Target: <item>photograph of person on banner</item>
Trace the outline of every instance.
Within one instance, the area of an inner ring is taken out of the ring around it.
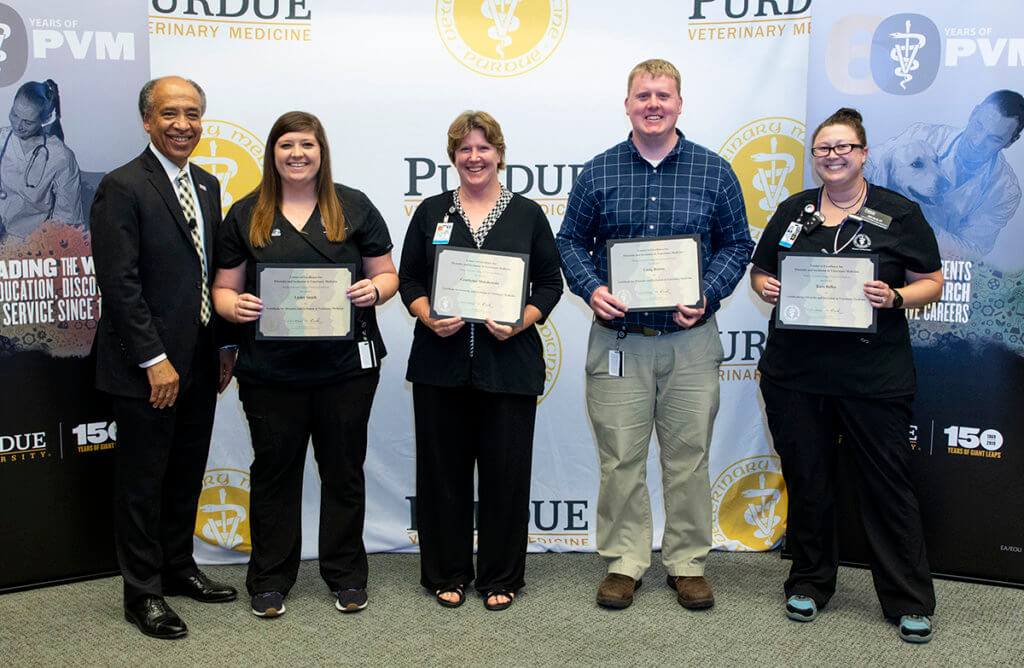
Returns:
[[[943,251],[956,256],[970,254],[985,257],[995,248],[997,240],[1013,241],[1017,233],[1005,229],[1017,210],[1022,195],[1018,177],[1002,153],[1018,140],[1024,127],[1024,97],[1014,90],[998,90],[988,95],[972,109],[964,128],[919,122],[913,124],[881,145],[873,147],[865,171],[872,182],[888,187],[920,203],[926,218],[932,226]]]
[[[51,78],[44,82],[28,81],[16,91],[8,117],[11,125],[0,129],[0,241],[8,237],[25,238],[47,221],[58,221],[77,226],[86,225],[82,199],[80,170],[74,153],[65,144],[62,126],[59,87]]]

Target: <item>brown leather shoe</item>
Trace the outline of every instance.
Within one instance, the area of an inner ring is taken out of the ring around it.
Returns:
[[[706,609],[714,606],[714,597],[711,587],[703,576],[674,576],[668,575],[667,584],[676,591],[679,604],[688,609]]]
[[[604,579],[598,589],[596,600],[598,605],[608,608],[622,609],[632,605],[634,591],[641,586],[642,581],[617,573],[609,573]]]

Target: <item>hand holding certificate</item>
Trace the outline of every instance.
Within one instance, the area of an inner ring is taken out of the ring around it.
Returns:
[[[679,235],[663,237],[609,240],[607,244],[609,289],[614,297],[634,311],[655,311],[676,310],[677,303],[698,308],[703,305],[702,264],[700,235]]]
[[[482,323],[489,319],[497,323],[515,326],[522,326],[529,269],[529,255],[522,254],[442,246],[438,246],[435,257],[430,318],[461,317],[464,321]]]
[[[257,324],[256,340],[334,339],[352,339],[352,308],[345,291],[352,285],[355,266],[350,264],[339,265],[269,264],[259,263],[257,267],[259,297],[263,303],[263,310]]]
[[[872,307],[864,292],[864,284],[877,278],[878,255],[832,255],[801,253],[779,253],[779,279],[781,283],[781,292],[776,309],[776,326],[781,328],[868,332],[876,331],[876,309]]]

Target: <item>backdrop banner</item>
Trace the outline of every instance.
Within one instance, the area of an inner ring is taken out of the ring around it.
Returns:
[[[459,184],[445,151],[447,126],[463,109],[486,109],[502,124],[508,147],[504,179],[510,189],[540,202],[557,232],[573,182],[586,159],[625,138],[630,128],[623,106],[628,72],[638,62],[655,56],[670,60],[681,70],[684,107],[679,127],[689,138],[723,154],[733,164],[743,184],[753,235],[758,236],[778,202],[800,189],[803,157],[806,65],[809,40],[809,0],[755,5],[740,16],[723,2],[655,2],[644,15],[662,17],[656,23],[608,3],[549,0],[525,3],[460,0],[390,2],[385,19],[376,3],[361,0],[338,3],[276,3],[276,14],[253,2],[241,15],[229,15],[196,3],[151,3],[150,34],[153,75],[180,73],[198,79],[208,92],[209,107],[195,160],[221,178],[225,210],[258,183],[268,129],[279,114],[297,108],[318,114],[328,131],[336,180],[365,191],[387,219],[397,261],[410,217],[422,199]],[[776,545],[785,531],[786,499],[778,461],[768,445],[759,402],[756,367],[764,341],[768,314],[743,281],[717,318],[727,359],[722,368],[722,395],[710,462],[716,546],[734,550],[764,550]],[[538,408],[530,514],[530,550],[593,551],[598,474],[596,452],[584,404],[584,357],[592,313],[580,299],[567,293],[540,331],[549,376]],[[413,322],[397,298],[377,311],[388,350],[369,428],[366,541],[370,551],[415,551],[417,540],[411,388],[404,380]],[[245,561],[251,545],[247,517],[251,452],[245,420],[233,389],[220,402],[196,531],[197,556],[205,562]],[[310,453],[304,490],[303,556],[316,556],[319,496],[315,465]],[[658,545],[661,541],[663,516],[656,449],[647,464]]]
[[[11,0],[0,4],[0,106],[9,120],[0,129],[0,376],[4,390],[0,408],[0,534],[3,546],[0,590],[116,569],[110,516],[115,426],[94,390],[88,357],[100,304],[91,258],[88,212],[96,186],[105,172],[133,157],[145,145],[136,105],[137,92],[150,72],[145,5],[141,3],[83,3],[72,0]]]
[[[1019,450],[1024,436],[1024,414],[1009,407],[1024,382],[1024,252],[1024,215],[1018,174],[1024,172],[1024,148],[1017,142],[1024,120],[1021,69],[1024,64],[1024,31],[1020,27],[1019,3],[941,4],[921,0],[903,3],[896,14],[888,2],[871,0],[859,4],[855,13],[839,2],[815,5],[810,55],[807,118],[812,127],[841,106],[856,107],[864,116],[869,146],[866,174],[870,182],[890,188],[918,202],[939,240],[945,283],[942,301],[924,309],[908,309],[918,375],[918,389],[910,438],[932,569],[939,574],[1024,584],[1024,501],[1017,487],[1024,476],[1024,461]],[[844,559],[867,561],[867,547],[858,540],[843,545]],[[804,184],[814,185],[808,168]]]

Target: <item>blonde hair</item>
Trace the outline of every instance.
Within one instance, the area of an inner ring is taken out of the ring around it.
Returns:
[[[506,146],[500,125],[488,112],[467,110],[462,113],[449,125],[447,151],[451,162],[455,164],[455,151],[472,131],[478,129],[482,131],[487,142],[493,146],[499,152],[500,158],[497,168],[500,170],[506,168],[505,159]]]
[[[677,93],[681,95],[681,75],[675,66],[667,60],[659,59],[650,59],[637,64],[630,72],[627,83],[627,96],[628,96],[635,78],[641,75],[648,75],[652,78],[656,78],[660,76],[668,76],[675,80]]]

